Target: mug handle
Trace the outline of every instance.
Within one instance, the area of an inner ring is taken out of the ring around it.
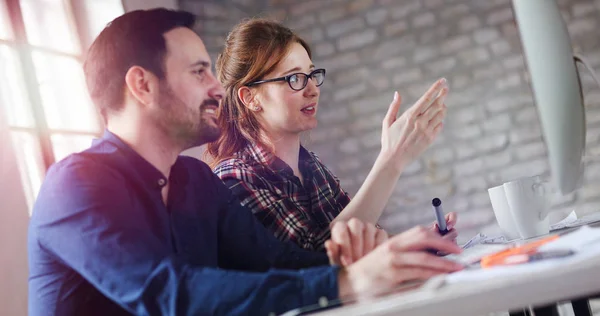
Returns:
[[[533,184],[532,187],[533,191],[539,196],[546,196],[546,194],[553,194],[555,191],[552,189],[551,184],[549,180],[540,180],[540,181]]]
[[[531,185],[533,190],[536,195],[545,199],[550,198],[549,194],[552,194],[554,191],[551,186],[551,185],[550,181],[546,180],[540,180],[539,182],[535,182],[535,183]],[[540,219],[544,218],[550,213],[550,209],[545,207],[539,215]]]

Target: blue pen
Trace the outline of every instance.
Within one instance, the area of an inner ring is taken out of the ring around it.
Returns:
[[[448,233],[447,225],[446,224],[446,220],[443,212],[442,203],[440,199],[435,197],[432,201],[432,205],[434,210],[438,226],[438,230],[439,232],[442,236]]]

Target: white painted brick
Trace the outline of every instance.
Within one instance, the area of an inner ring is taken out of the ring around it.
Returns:
[[[458,124],[465,124],[477,122],[481,121],[485,127],[486,124],[484,120],[484,112],[481,106],[471,107],[462,109],[458,109],[452,110],[448,112],[448,119],[452,122]]]
[[[374,4],[375,0],[353,0],[353,1],[349,3],[346,7],[347,9],[347,13],[350,14],[363,13],[362,11],[366,10],[368,8],[372,7]]]
[[[470,193],[485,191],[487,188],[487,184],[485,178],[478,176],[473,176],[471,177],[461,178],[457,183],[456,187],[458,192],[462,195],[472,194]]]
[[[487,153],[496,152],[500,150],[505,149],[508,144],[508,136],[503,133],[495,133],[497,134],[488,135],[475,141],[473,145],[481,153]]]
[[[423,169],[423,166],[420,160],[416,160],[410,164],[403,170],[402,174],[408,176],[413,175],[417,173]]]
[[[509,42],[505,40],[501,39],[497,39],[499,40],[496,40],[490,44],[490,48],[494,55],[497,56],[503,56],[510,52],[511,52],[512,48]]]
[[[427,156],[437,165],[442,165],[451,162],[454,158],[454,153],[452,148],[445,147],[447,148],[437,148],[431,149]]]
[[[493,12],[488,15],[487,20],[487,24],[490,25],[495,25],[514,20],[512,8],[508,6],[508,8],[501,9]]]
[[[545,144],[542,142],[536,142],[519,146],[515,146],[513,151],[518,160],[523,160],[525,161],[546,156],[547,152]]]
[[[343,136],[346,136],[347,133],[343,127],[337,126],[332,127],[321,127],[311,130],[309,137],[311,144],[321,144],[334,139],[337,139]]]
[[[460,144],[454,144],[455,149],[456,153],[456,158],[458,161],[466,159],[470,159],[474,157],[478,154],[478,151],[476,147],[471,143],[462,143]]]
[[[470,201],[471,199],[471,204],[474,208],[485,207],[489,207],[492,205],[491,204],[487,190],[483,190],[471,196]],[[490,223],[492,220],[496,220],[495,219],[494,215],[493,216],[493,211],[491,212],[487,212],[483,213],[486,215],[480,214],[482,215],[482,219],[485,219],[485,223]]]
[[[389,89],[391,85],[390,80],[387,79],[387,77],[377,77],[369,79],[369,85],[373,87],[379,92],[385,91],[385,90]]]
[[[476,124],[473,124],[469,125],[465,125],[459,126],[452,128],[452,136],[457,139],[472,139],[481,136],[481,127],[478,127],[480,126]]]
[[[473,75],[474,79],[479,80],[483,80],[496,78],[497,77],[503,73],[503,70],[501,66],[495,63],[491,63],[493,64],[483,64],[483,66],[481,66],[473,70]]]
[[[520,86],[522,83],[520,75],[518,73],[514,73],[502,78],[498,79],[496,82],[496,88],[498,91],[516,87]]]
[[[426,12],[415,16],[412,20],[412,24],[414,28],[418,28],[430,26],[434,25],[436,20],[435,19],[435,15],[431,12]]]
[[[396,36],[397,35],[402,34],[406,32],[408,28],[408,22],[405,20],[395,22],[386,24],[384,28],[384,33],[386,37]]]
[[[587,182],[596,183],[597,183],[600,178],[600,164],[596,162],[594,163],[589,163],[585,165],[584,177]]]
[[[532,160],[509,165],[509,166],[500,170],[499,172],[501,176],[501,181],[505,182],[514,180],[523,177],[534,176],[543,174],[549,170],[548,163],[546,159],[535,159],[537,160]]]
[[[426,47],[419,47],[413,54],[413,62],[417,64],[424,63],[422,62],[428,61],[436,57],[438,53],[438,49],[434,47],[430,46]]]
[[[457,51],[462,50],[470,46],[471,44],[471,40],[468,36],[464,35],[460,35],[460,36],[455,37],[447,40],[442,43],[440,48],[442,53],[446,54],[453,53]]]
[[[429,9],[436,9],[440,7],[444,6],[445,2],[444,0],[425,0],[425,7],[427,7]]]
[[[440,12],[440,18],[445,20],[454,19],[458,17],[459,16],[467,14],[470,10],[468,5],[464,3],[458,3],[448,7]]]
[[[474,32],[473,36],[476,43],[481,45],[482,44],[486,44],[491,42],[499,38],[499,33],[497,29],[493,28],[484,28],[478,30]]]
[[[350,112],[349,108],[344,105],[346,104],[340,104],[328,103],[327,106],[319,107],[318,112],[318,120],[326,124],[333,124],[342,123],[350,119]]]
[[[574,37],[584,35],[591,32],[595,32],[598,28],[598,24],[595,18],[589,17],[591,18],[582,18],[571,21],[568,25],[568,30],[570,35]]]
[[[495,114],[510,110],[516,109],[521,107],[525,104],[530,103],[531,97],[527,95],[508,95],[506,96],[502,96],[489,100],[486,105],[486,109],[490,112]]]
[[[471,208],[467,211],[459,214],[459,219],[456,225],[456,229],[461,232],[465,231],[469,229],[474,229],[477,233],[481,227],[485,225],[488,225],[495,221],[494,214],[490,206],[482,209],[477,209]],[[476,198],[477,204],[484,204],[479,199],[483,198]]]
[[[525,62],[523,56],[523,55],[518,54],[520,55],[511,56],[505,59],[503,62],[504,67],[508,69],[525,69]]]
[[[346,13],[346,11],[344,7],[334,7],[334,8],[323,10],[319,12],[319,21],[324,24],[326,24],[339,19],[343,17]]]
[[[322,60],[322,64],[327,66],[328,73],[337,71],[337,70],[355,66],[360,63],[360,58],[358,54],[354,52],[337,54],[326,59]]]
[[[379,147],[381,143],[381,130],[376,130],[365,134],[365,135],[360,138],[360,141],[363,147],[368,148],[370,148]]]
[[[374,96],[364,97],[358,99],[354,101],[351,101],[349,105],[352,113],[356,115],[364,115],[365,113],[369,113],[376,112],[380,113],[382,120],[389,107],[389,106],[393,99],[393,91],[388,94],[379,94]]]
[[[339,101],[355,99],[362,95],[367,90],[367,86],[365,82],[361,82],[361,83],[354,84],[350,86],[348,86],[342,89],[338,89],[334,94],[334,101]]]
[[[356,17],[354,18],[346,19],[334,22],[328,24],[326,31],[327,35],[332,38],[335,38],[341,35],[350,33],[354,31],[361,30],[365,27],[365,23],[362,17]]]
[[[520,144],[535,141],[540,141],[542,137],[542,133],[540,127],[536,125],[531,125],[512,129],[510,133],[510,141],[511,145]]]
[[[486,170],[492,170],[507,166],[511,163],[513,158],[512,157],[511,153],[507,150],[506,150],[499,153],[483,157],[483,163]]]
[[[332,80],[335,86],[339,86],[343,87],[357,82],[358,81],[362,82],[369,78],[371,73],[370,69],[365,66],[355,68],[350,68],[347,70],[343,70],[336,73],[332,76]]]
[[[307,41],[311,43],[315,43],[319,42],[323,40],[325,36],[322,28],[318,27],[315,27],[307,29],[301,31],[302,37]]]
[[[484,167],[483,160],[478,158],[470,160],[456,163],[453,169],[456,177],[462,177],[474,175],[482,171]]]
[[[426,63],[425,65],[428,70],[432,75],[441,76],[445,76],[449,74],[451,70],[455,68],[457,64],[457,61],[455,57],[447,57],[439,60]]]
[[[306,15],[296,19],[292,20],[287,23],[288,26],[292,29],[296,31],[298,31],[316,25],[317,18],[313,15]]]
[[[382,60],[391,57],[399,56],[404,52],[408,51],[416,45],[415,36],[410,34],[404,36],[390,40],[384,41],[374,48],[373,52],[368,55],[370,59],[375,60]]]
[[[594,3],[583,2],[581,3],[575,3],[572,8],[573,17],[577,18],[585,15],[594,13],[598,14],[598,9]]]
[[[402,56],[396,56],[398,57],[393,57],[386,60],[381,63],[382,68],[387,69],[391,69],[400,68],[406,65],[407,62],[406,57]]]
[[[439,46],[439,43],[449,37],[450,32],[448,27],[439,26],[435,29],[430,28],[420,33],[419,44],[426,45],[432,45]]]
[[[355,138],[347,138],[339,144],[339,148],[341,153],[346,154],[354,154],[360,151],[361,149],[359,141]]]
[[[463,18],[459,21],[459,28],[462,33],[466,33],[473,30],[478,28],[481,26],[481,22],[478,16],[473,15],[471,16],[467,16]]]
[[[366,20],[368,24],[372,26],[375,25],[379,25],[383,23],[386,19],[388,15],[388,10],[387,10],[383,8],[378,8],[380,9],[373,10],[366,13]]]
[[[368,115],[361,115],[360,119],[355,121],[353,124],[353,130],[355,131],[362,132],[368,130],[381,129],[382,123],[385,113],[375,113]]]
[[[523,109],[518,111],[515,115],[517,123],[526,123],[533,122],[537,124],[538,124],[539,120],[538,119],[538,115],[536,107],[533,105],[533,101],[532,100],[531,106],[527,106],[527,107]]]
[[[314,46],[313,52],[315,57],[323,57],[328,56],[334,53],[335,51],[335,46],[332,44],[328,42],[324,42]]]
[[[489,132],[494,132],[505,131],[511,128],[511,119],[509,113],[500,114],[481,122],[484,131]]]
[[[326,1],[316,0],[310,0],[308,1],[303,1],[292,6],[290,11],[292,15],[297,16],[303,16],[311,12],[314,12],[326,6],[327,2]]]
[[[450,88],[450,89],[454,90],[455,89],[461,89],[466,87],[471,84],[472,79],[471,78],[468,74],[457,74],[459,75],[455,75],[450,79],[446,78],[449,80]]]
[[[478,47],[476,48],[467,50],[459,53],[459,57],[464,64],[468,66],[474,65],[480,63],[490,60],[490,55],[488,51],[485,47]]]
[[[424,77],[420,68],[412,68],[412,69],[401,71],[396,75],[393,77],[392,81],[395,86],[400,86],[408,84],[420,80]]]
[[[393,18],[395,19],[399,19],[404,18],[414,13],[419,11],[421,8],[421,0],[405,0],[401,4],[391,8],[390,10]]]

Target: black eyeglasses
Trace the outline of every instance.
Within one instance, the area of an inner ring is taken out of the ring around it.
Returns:
[[[311,73],[307,74],[303,73],[296,73],[292,74],[282,77],[251,82],[251,83],[245,85],[249,87],[257,85],[259,84],[271,82],[286,81],[292,90],[299,91],[305,88],[308,82],[308,79],[311,78],[315,81],[317,87],[321,86],[324,82],[326,70],[321,68],[322,69],[314,69]]]

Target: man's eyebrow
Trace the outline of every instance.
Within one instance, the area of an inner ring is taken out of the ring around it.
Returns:
[[[210,68],[211,65],[210,62],[204,60],[200,60],[190,65],[191,69],[193,67],[202,66],[208,68]]]

